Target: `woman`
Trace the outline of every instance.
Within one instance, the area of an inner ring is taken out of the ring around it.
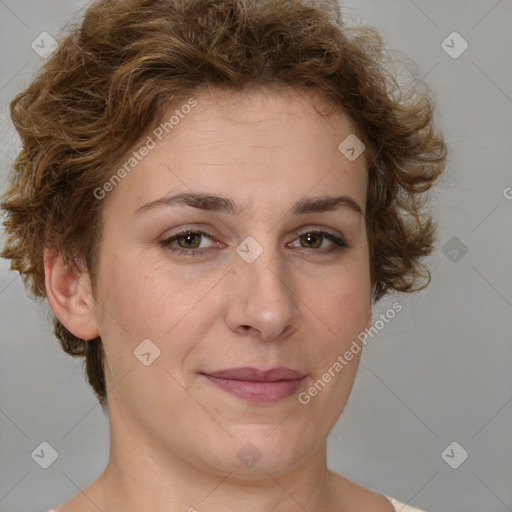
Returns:
[[[423,209],[426,193],[443,171],[447,149],[433,122],[433,101],[427,88],[403,92],[387,69],[380,38],[373,28],[344,28],[337,13],[324,4],[301,1],[102,0],[91,5],[82,23],[73,28],[29,88],[11,102],[11,115],[23,143],[5,199],[7,241],[2,255],[9,259],[36,296],[47,297],[54,314],[55,332],[65,352],[85,358],[88,380],[110,417],[110,457],[105,471],[84,490],[53,510],[60,512],[168,510],[209,511],[410,511],[419,510],[364,488],[326,468],[326,437],[344,409],[353,385],[367,329],[372,326],[372,305],[391,291],[412,292],[428,285],[429,272],[419,261],[433,249],[436,227]]]

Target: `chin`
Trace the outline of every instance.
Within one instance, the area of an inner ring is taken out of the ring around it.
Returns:
[[[275,475],[288,472],[298,466],[304,461],[312,447],[308,449],[308,444],[304,438],[289,431],[284,424],[280,426],[254,424],[250,425],[241,425],[235,428],[230,428],[229,431],[233,437],[228,439],[223,443],[212,441],[209,445],[210,447],[217,446],[219,450],[214,457],[215,461],[211,465],[220,471],[231,472],[241,478],[256,478],[260,475],[268,480],[268,473]]]

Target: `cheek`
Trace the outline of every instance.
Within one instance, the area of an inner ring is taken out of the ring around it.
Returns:
[[[365,329],[371,314],[371,289],[369,269],[365,259],[361,258],[356,264],[344,267],[340,266],[339,270],[332,273],[329,278],[324,280],[322,289],[317,289],[314,296],[310,299],[316,310],[321,307],[319,317],[325,319],[324,322],[331,333],[335,335],[335,345],[355,336]]]
[[[189,295],[193,298],[189,288],[180,286],[178,279],[170,279],[168,275],[168,269],[151,266],[144,257],[139,257],[135,251],[132,255],[126,253],[121,259],[113,254],[104,267],[103,280],[103,299],[102,303],[107,313],[107,322],[117,324],[134,339],[155,337],[159,338],[172,327],[174,323],[186,313]]]
[[[110,363],[116,367],[117,373],[133,368],[134,364],[138,369],[139,363],[134,356],[146,346],[158,356],[151,365],[155,367],[178,368],[199,339],[203,339],[209,327],[208,320],[213,317],[211,300],[204,298],[213,284],[184,277],[180,269],[169,270],[169,266],[159,263],[149,262],[147,258],[137,258],[134,250],[131,256],[128,252],[121,258],[113,256],[105,267],[103,275],[108,277],[102,281],[103,294],[99,297],[101,316],[100,334],[105,343],[107,351],[113,356],[109,358]],[[152,344],[147,343],[148,338]]]
[[[348,397],[353,384],[363,348],[361,337],[371,320],[371,289],[368,265],[359,263],[341,270],[326,281],[322,293],[318,291],[315,299],[311,299],[322,323],[315,319],[315,324],[320,326],[325,334],[314,349],[315,359],[314,369],[315,375],[312,381],[311,397],[319,395],[315,406],[317,413],[335,416],[340,413]],[[326,404],[333,401],[338,405],[331,410]],[[317,380],[322,381],[315,387]]]

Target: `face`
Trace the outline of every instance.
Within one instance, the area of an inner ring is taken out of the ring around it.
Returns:
[[[365,213],[367,181],[365,154],[351,162],[337,148],[355,129],[344,115],[319,116],[312,107],[310,93],[270,92],[231,96],[219,91],[195,95],[195,107],[181,109],[178,123],[160,141],[153,127],[134,150],[149,142],[149,151],[103,199],[104,232],[99,255],[95,321],[105,348],[107,387],[111,423],[120,435],[131,435],[159,456],[176,457],[200,469],[221,474],[232,472],[249,477],[251,473],[265,471],[273,474],[296,467],[322,450],[328,433],[343,410],[351,390],[360,356],[353,343],[369,324],[372,309]],[[227,201],[178,202],[168,199],[182,193],[229,197],[234,208],[225,208]],[[284,367],[298,373],[267,373],[268,383],[259,372],[212,374],[225,370],[250,367],[261,371]],[[334,207],[304,207],[306,201],[343,196]],[[352,347],[353,359],[342,364],[339,359]],[[169,121],[177,107],[162,116]],[[259,459],[255,466],[249,462],[251,456]]]

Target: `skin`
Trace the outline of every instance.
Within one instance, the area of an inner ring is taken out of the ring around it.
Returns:
[[[100,249],[95,298],[87,272],[77,274],[65,267],[59,254],[45,253],[46,286],[53,311],[72,333],[86,340],[100,335],[106,352],[105,362],[111,434],[110,458],[104,473],[80,493],[56,509],[60,512],[118,511],[233,511],[243,509],[252,512],[312,510],[393,512],[393,507],[386,498],[361,487],[326,468],[326,439],[348,400],[359,364],[360,352],[306,405],[299,403],[297,393],[309,389],[371,322],[371,293],[367,236],[364,216],[347,208],[292,217],[290,206],[302,197],[348,195],[365,211],[367,183],[367,163],[364,154],[351,163],[337,147],[356,128],[341,112],[322,118],[310,105],[322,101],[308,92],[267,90],[236,94],[213,90],[195,95],[198,104],[103,200],[104,233]],[[272,404],[255,404],[224,391],[198,373],[248,365],[262,370],[285,365],[308,375],[293,395]],[[134,215],[140,206],[168,194],[191,191],[227,195],[246,210],[239,217],[185,206],[165,206]],[[160,242],[176,234],[180,227],[203,231],[212,236],[175,240],[170,246],[187,250],[200,246],[206,253],[192,257],[175,254]],[[254,262],[248,264],[234,249],[250,235],[264,250]],[[321,236],[309,239],[303,234],[312,228],[323,229],[343,237],[349,246],[329,254],[324,251],[336,244]],[[160,356],[145,367],[133,352],[148,337],[160,349]],[[249,469],[239,460],[236,453],[249,442],[257,448],[262,458]]]

